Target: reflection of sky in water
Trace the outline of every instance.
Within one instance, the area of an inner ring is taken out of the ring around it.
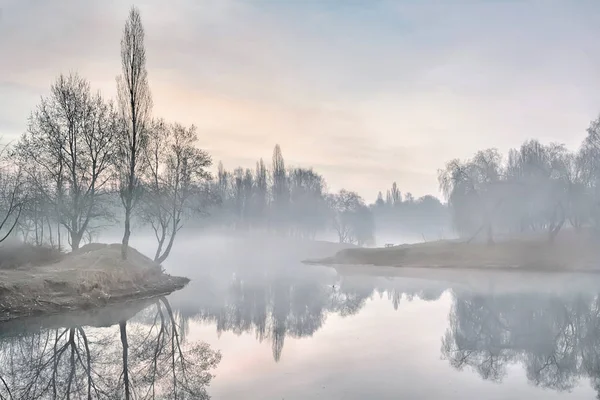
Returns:
[[[523,398],[595,398],[591,376],[600,376],[600,308],[588,288],[596,286],[592,277],[493,275],[478,276],[472,273],[445,274],[445,282],[403,277],[390,278],[360,274],[340,275],[334,269],[302,265],[298,261],[307,249],[286,247],[280,243],[275,251],[262,243],[255,244],[254,251],[239,249],[215,239],[206,249],[205,243],[183,240],[166,266],[170,272],[188,275],[193,279],[188,287],[168,297],[185,343],[207,342],[212,349],[221,351],[222,357],[208,391],[214,398],[275,399],[452,398],[518,399]],[[151,323],[157,312],[151,309],[137,315],[130,323],[141,326]],[[322,249],[306,256],[319,256],[331,250]],[[139,241],[135,246],[146,252],[143,241]]]
[[[232,397],[245,392],[262,393],[255,398],[304,398],[311,396],[364,398],[364,396],[384,396],[402,388],[402,393],[408,394],[411,386],[414,391],[415,377],[422,373],[421,379],[427,379],[429,359],[439,362],[439,340],[444,330],[448,307],[448,295],[441,298],[440,304],[423,302],[419,300],[401,306],[402,313],[395,311],[387,298],[368,301],[358,314],[350,317],[328,316],[325,325],[309,338],[286,338],[284,350],[279,363],[275,363],[268,343],[258,343],[251,334],[238,337],[230,333],[224,334],[218,339],[213,326],[198,324],[191,329],[190,336],[197,333],[214,347],[222,349],[223,360],[217,371],[218,377],[213,383],[211,390],[215,397]],[[414,325],[415,318],[424,313],[433,317],[420,327]],[[438,342],[434,347],[426,347],[434,341]],[[413,368],[413,377],[406,373]],[[425,329],[420,334],[416,329]],[[233,357],[242,359],[241,363]]]
[[[189,337],[201,338],[222,351],[223,359],[216,371],[216,377],[209,391],[216,398],[296,399],[315,398],[351,399],[370,398],[447,398],[458,399],[476,397],[491,399],[549,398],[593,398],[595,394],[586,377],[582,377],[571,392],[561,393],[553,390],[537,388],[528,381],[521,366],[510,363],[501,384],[482,379],[471,370],[458,371],[449,366],[449,361],[441,358],[440,347],[448,326],[448,317],[453,301],[451,293],[445,293],[439,300],[428,302],[416,299],[410,302],[402,301],[396,312],[385,295],[381,298],[377,295],[368,301],[358,314],[346,317],[331,315],[315,334],[306,338],[286,338],[283,353],[278,364],[273,360],[270,343],[259,343],[251,332],[237,335],[227,331],[218,336],[214,324],[194,323],[190,324]]]

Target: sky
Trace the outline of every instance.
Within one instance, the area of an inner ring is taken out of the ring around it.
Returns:
[[[154,103],[153,116],[199,127],[199,146],[210,152],[216,165],[220,159],[226,168],[252,167],[261,156],[270,164],[273,146],[280,143],[287,166],[312,167],[324,176],[332,192],[344,188],[356,191],[371,202],[395,180],[402,191],[418,196],[429,194],[439,196],[436,171],[452,158],[467,158],[480,149],[493,147],[505,152],[532,137],[577,149],[591,120],[600,113],[600,3],[596,0],[503,0],[393,0],[170,0],[144,0],[136,2],[146,31],[147,70]],[[119,0],[0,0],[0,134],[4,141],[17,139],[27,128],[27,118],[60,73],[78,72],[108,99],[116,97],[116,77],[120,72],[120,37],[131,3]]]

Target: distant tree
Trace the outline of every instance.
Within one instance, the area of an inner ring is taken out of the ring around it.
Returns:
[[[255,197],[254,195],[256,219],[262,221],[263,226],[265,220],[267,216],[268,202],[268,191],[267,170],[264,163],[262,158],[256,163],[255,184]]]
[[[376,199],[375,205],[380,208],[384,206],[385,206],[385,201],[383,200],[383,196],[381,191],[379,191],[377,197],[377,201]]]
[[[589,219],[596,233],[600,233],[600,116],[597,119],[591,122],[588,128],[586,136],[577,155],[577,165],[581,174],[581,183],[583,187],[583,192],[580,196],[580,200],[585,202],[581,205],[586,208]]]
[[[356,193],[342,189],[339,193],[328,196],[328,201],[331,212],[332,227],[338,235],[338,239],[340,243],[355,243],[361,245],[369,243],[374,238],[374,225],[371,213],[361,197]]]
[[[355,213],[351,215],[353,236],[354,241],[358,246],[371,245],[375,244],[375,226],[374,217],[370,209],[363,204],[360,205]]]
[[[126,260],[131,232],[131,215],[140,198],[140,178],[143,174],[145,166],[144,159],[148,138],[148,125],[152,104],[152,100],[147,78],[146,63],[146,56],[144,42],[144,32],[138,8],[132,7],[125,25],[121,42],[121,53],[122,75],[117,78],[119,103],[123,126],[123,132],[119,136],[119,141],[117,151],[119,163],[117,168],[120,184],[120,196],[125,210],[124,233],[122,244],[122,258]]]
[[[326,203],[324,195],[325,187],[325,182],[321,175],[316,173],[311,169],[295,168],[289,171],[290,193],[289,217],[296,233],[301,237],[314,239],[316,233],[324,227],[326,218]]]
[[[285,165],[280,146],[277,144],[274,149],[272,160],[272,188],[273,206],[272,211],[274,215],[274,221],[276,228],[280,232],[285,232],[287,228],[286,224],[289,200],[289,188]]]
[[[234,170],[233,175],[233,197],[234,201],[233,203],[235,212],[237,227],[238,229],[245,225],[245,215],[246,199],[244,198],[245,194],[243,185],[244,173],[243,168],[239,167]]]
[[[438,177],[441,189],[448,200],[449,204],[453,211],[455,225],[459,231],[468,232],[475,236],[485,228],[487,235],[487,240],[489,244],[493,243],[493,217],[501,201],[497,196],[496,188],[501,176],[501,155],[494,149],[477,152],[472,160],[465,161],[453,160],[447,164],[445,170],[440,170]]]
[[[439,174],[440,187],[448,200],[455,227],[460,233],[473,239],[482,231],[487,232],[487,242],[493,243],[494,232],[507,234],[527,232],[546,231],[549,242],[553,242],[563,227],[569,224],[578,231],[593,220],[594,202],[595,150],[593,128],[577,154],[568,151],[564,145],[553,143],[545,145],[536,140],[525,141],[518,149],[511,149],[506,160],[494,149],[480,151],[467,161],[452,160]]]
[[[378,236],[396,238],[400,237],[412,240],[428,237],[442,238],[446,231],[450,228],[449,221],[448,207],[440,202],[437,198],[427,195],[415,200],[409,192],[403,202],[402,196],[396,195],[397,201],[392,208],[393,199],[392,192],[400,193],[398,186],[392,185],[392,190],[388,190],[390,204],[384,200],[382,192],[378,193],[377,200],[370,207],[374,225],[377,229]]]
[[[553,241],[567,219],[571,193],[575,193],[574,188],[575,178],[572,174],[572,157],[564,146],[555,144],[543,145],[535,140],[524,142],[519,151],[513,151],[507,167],[505,181],[520,188],[518,198],[519,199],[522,223],[532,230],[547,230],[549,240]]]
[[[397,186],[396,182],[393,182],[391,192],[391,196],[392,204],[394,205],[399,204],[403,201],[402,200],[401,194]]]

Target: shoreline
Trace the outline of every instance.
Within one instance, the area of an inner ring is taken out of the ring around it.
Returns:
[[[303,264],[320,265],[334,267],[346,265],[380,267],[424,269],[431,270],[443,270],[522,271],[558,273],[560,272],[600,274],[600,242],[598,238],[587,235],[565,234],[552,243],[537,238],[527,239],[514,239],[492,244],[445,241],[401,245],[383,248],[355,248],[342,250],[331,256],[319,259],[302,260]]]
[[[63,256],[58,260],[43,265],[24,265],[16,268],[0,270],[0,323],[31,317],[44,317],[67,312],[87,311],[117,304],[127,304],[144,301],[155,297],[167,295],[183,288],[190,282],[190,278],[174,276],[165,273],[160,266],[131,247],[126,261],[120,259],[120,244],[99,244],[95,243]]]
[[[329,262],[325,259],[323,260],[303,260],[302,263],[306,265],[312,265],[329,267],[338,270],[350,269],[357,268],[366,270],[393,269],[400,271],[404,269],[411,270],[446,271],[473,271],[484,272],[488,271],[492,272],[506,272],[510,273],[514,272],[533,273],[564,274],[585,274],[596,275],[600,274],[600,268],[581,268],[559,269],[555,268],[541,269],[535,267],[514,265],[488,265],[484,266],[454,265],[447,264],[441,265],[418,264],[406,265],[363,264],[357,263],[343,263]]]

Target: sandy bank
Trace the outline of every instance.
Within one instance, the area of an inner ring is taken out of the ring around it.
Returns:
[[[171,276],[163,272],[161,267],[134,249],[129,248],[128,261],[121,260],[119,244],[91,244],[83,247],[78,251],[54,258],[52,263],[46,264],[38,262],[25,264],[9,269],[0,269],[0,322],[27,316],[42,315],[67,311],[88,309],[125,301],[138,300],[170,293],[183,287],[189,282],[188,278]]]
[[[448,268],[504,270],[556,271],[575,271],[600,272],[600,239],[588,235],[565,234],[552,244],[538,238],[509,240],[491,245],[480,243],[469,243],[453,241],[439,241],[419,244],[403,245],[386,248],[354,248],[341,250],[332,256],[320,259],[306,260],[304,263],[330,265],[354,265],[387,266],[411,268]]]

